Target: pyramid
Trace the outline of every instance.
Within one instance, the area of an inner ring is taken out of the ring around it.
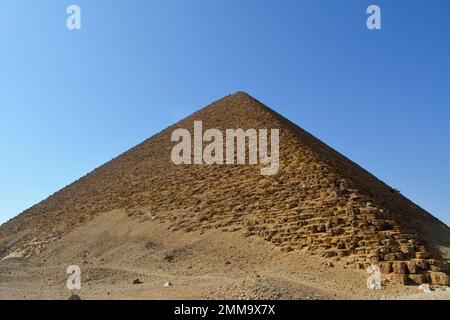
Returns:
[[[361,269],[373,264],[378,265],[387,278],[394,282],[401,283],[449,285],[450,229],[446,225],[362,168],[257,100],[242,92],[237,92],[211,104],[159,133],[98,168],[2,225],[0,229],[0,258],[21,249],[25,256],[37,255],[45,250],[48,244],[58,241],[61,237],[100,214],[121,208],[126,210],[128,217],[167,223],[171,230],[202,233],[212,229],[219,229],[225,232],[243,231],[247,237],[255,236],[263,238],[285,252],[298,250],[332,260],[340,260]],[[194,121],[202,121],[204,130],[214,128],[224,131],[229,128],[268,128],[279,129],[280,141],[280,167],[275,175],[261,175],[258,164],[232,165],[176,165],[171,160],[171,151],[175,143],[170,140],[174,129],[184,128],[193,133]]]

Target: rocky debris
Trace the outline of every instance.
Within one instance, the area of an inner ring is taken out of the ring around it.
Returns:
[[[431,285],[428,283],[424,283],[416,287],[420,290],[421,290],[426,293],[439,292],[446,292],[450,291],[450,287],[446,286],[436,285]]]
[[[123,270],[117,270],[112,268],[104,267],[85,267],[82,274],[82,279],[83,283],[91,283],[100,282],[107,278],[115,277],[116,278],[122,278],[122,279],[126,278],[130,276],[129,273]]]
[[[222,285],[218,288],[204,292],[203,298],[208,299],[224,299],[226,296],[228,299],[247,300],[252,299],[260,300],[265,299],[269,300],[278,299],[292,299],[288,291],[263,278],[257,278],[256,281],[250,280],[244,280],[239,284],[232,284]]]
[[[163,253],[163,259],[168,262],[173,262],[182,260],[188,257],[190,253],[192,250],[192,248],[188,246],[184,246],[184,247],[177,248],[169,250]]]
[[[203,292],[202,297],[204,299],[224,299],[247,300],[288,300],[297,299],[318,300],[331,297],[325,296],[321,293],[310,288],[304,288],[304,290],[297,292],[287,289],[285,284],[279,283],[277,281],[259,276],[252,279],[245,279],[238,283],[230,283],[221,285],[216,288],[212,288]]]
[[[1,260],[16,259],[20,259],[24,258],[25,252],[26,251],[22,250],[18,249],[2,258]]]
[[[43,232],[29,241],[24,243],[24,244],[8,254],[2,259],[19,258],[27,258],[38,254],[45,250],[49,244],[60,239],[62,237],[57,233],[49,233]],[[9,251],[5,248],[3,248],[3,251]]]
[[[418,286],[418,289],[421,290],[426,293],[430,293],[432,292],[430,288],[430,286],[427,282],[426,284],[422,284]]]

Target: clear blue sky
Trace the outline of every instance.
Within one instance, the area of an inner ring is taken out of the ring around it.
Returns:
[[[392,1],[332,0],[328,1],[198,0],[94,0],[1,0],[0,8],[0,223],[5,221],[105,162],[199,108],[230,93],[241,90],[249,93],[321,139],[395,188],[450,225],[450,0]],[[378,4],[382,11],[382,31],[369,31],[366,27],[366,9],[369,4]],[[66,30],[66,7],[77,3],[82,9],[82,31]]]

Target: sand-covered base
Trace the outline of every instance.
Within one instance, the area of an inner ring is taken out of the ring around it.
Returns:
[[[70,265],[80,265],[82,289],[75,292],[85,299],[400,299],[450,299],[450,291],[426,293],[413,286],[403,286],[384,283],[382,290],[373,291],[366,288],[366,273],[361,270],[356,270],[340,261],[334,261],[330,266],[330,260],[295,251],[286,253],[257,237],[245,237],[241,231],[227,232],[212,230],[201,234],[197,232],[170,232],[165,224],[149,221],[142,221],[128,217],[123,211],[115,211],[99,216],[50,245],[45,251],[35,257],[6,259],[0,262],[0,299],[67,299],[72,293],[66,287],[66,268]],[[141,284],[132,284],[137,278]],[[170,281],[169,287],[163,285]]]

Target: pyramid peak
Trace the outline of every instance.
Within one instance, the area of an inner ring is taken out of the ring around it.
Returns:
[[[236,91],[217,100],[211,104],[216,107],[219,105],[228,109],[229,108],[243,107],[245,109],[251,105],[257,107],[265,109],[270,109],[257,99],[252,96],[246,92],[242,91]]]
[[[257,100],[249,94],[243,91],[237,91],[229,95],[224,97],[223,99],[229,98],[240,99],[248,99]],[[219,101],[222,100],[221,98]]]
[[[234,96],[242,96],[251,97],[249,94],[243,91],[236,91],[236,92],[231,95]]]

